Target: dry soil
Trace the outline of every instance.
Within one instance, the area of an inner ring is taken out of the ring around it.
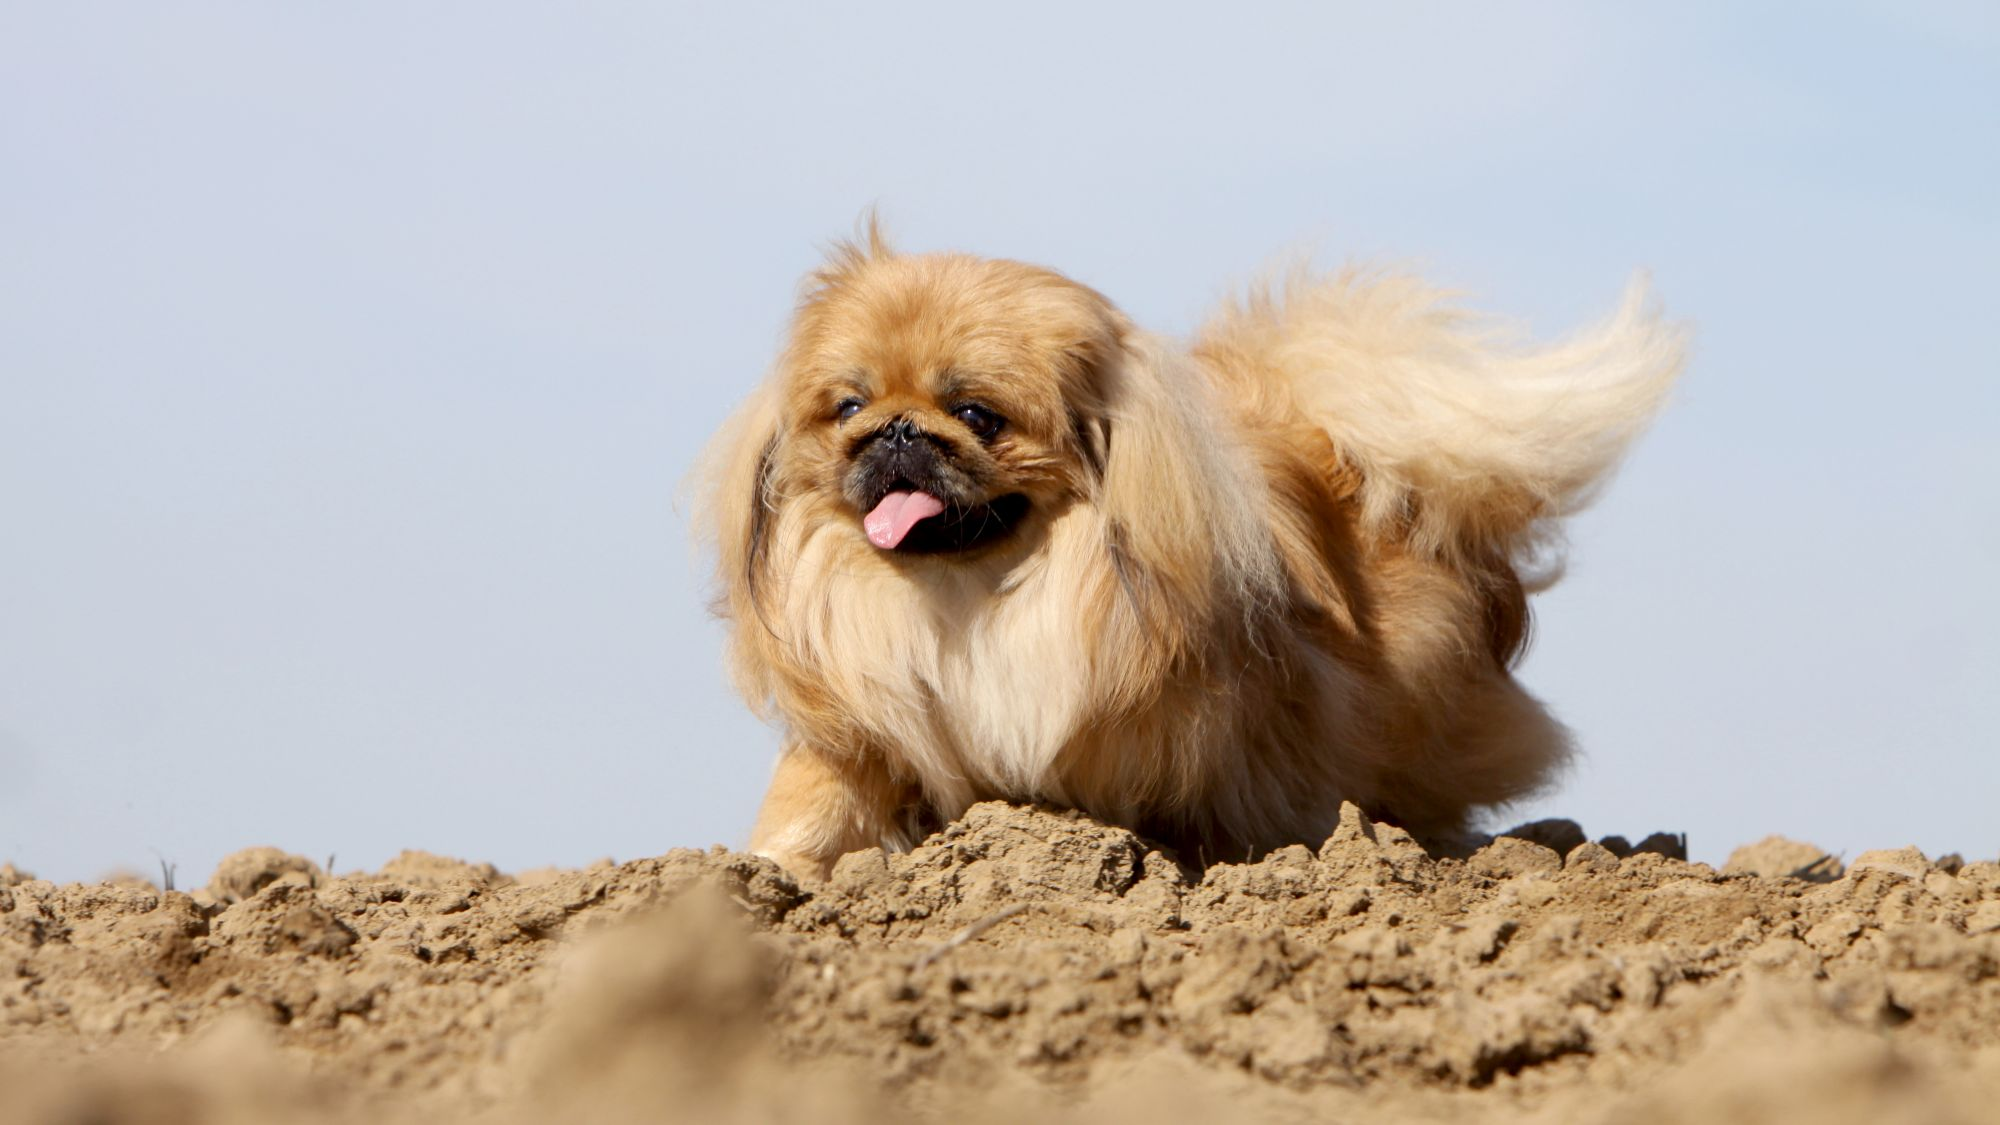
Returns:
[[[273,848],[238,852],[192,895],[130,881],[58,887],[0,866],[0,1119],[42,1122],[480,1121],[1317,1120],[1978,1122],[2000,1120],[2000,865],[1895,849],[1839,860],[1780,838],[1741,849],[1724,871],[1681,861],[1674,838],[1592,842],[1563,820],[1530,824],[1476,848],[1427,848],[1351,810],[1326,844],[1194,871],[1127,832],[1061,812],[987,803],[909,854],[856,853],[825,884],[800,884],[764,860],[718,850],[510,877],[484,866],[409,852],[376,873],[335,876]]]

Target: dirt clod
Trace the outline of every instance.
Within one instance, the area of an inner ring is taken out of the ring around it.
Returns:
[[[1724,868],[1726,874],[1748,874],[1771,878],[1793,878],[1815,883],[1831,882],[1841,877],[1845,870],[1837,858],[1814,845],[1774,835],[1754,843],[1741,846],[1732,852]]]
[[[287,853],[275,847],[253,847],[233,853],[223,859],[204,888],[208,898],[217,903],[230,904],[251,898],[268,886],[278,883],[308,887],[318,886],[324,877],[318,865],[305,858]]]

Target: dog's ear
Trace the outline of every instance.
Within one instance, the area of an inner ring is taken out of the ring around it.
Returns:
[[[784,431],[778,375],[773,375],[740,407],[709,444],[700,462],[700,526],[715,539],[720,589],[717,610],[740,621],[755,617],[768,629],[762,600],[769,591],[772,541],[784,493],[776,477]],[[807,275],[799,300],[799,318],[792,327],[793,339],[779,365],[780,373],[795,359],[801,326],[811,324],[828,292],[871,263],[895,256],[872,207],[863,217],[854,239],[830,246],[823,265]]]
[[[1141,627],[1168,644],[1199,644],[1201,625],[1225,604],[1242,611],[1267,597],[1280,579],[1264,516],[1269,502],[1261,476],[1224,440],[1225,415],[1193,362],[1143,337],[1129,337],[1098,366],[1098,382],[1103,405],[1098,419],[1079,428],[1078,442],[1094,437],[1103,468],[1093,500],[1103,522],[1104,545]]]
[[[769,548],[780,500],[773,476],[780,452],[780,420],[775,387],[767,382],[742,404],[711,441],[700,462],[698,525],[714,539],[717,551],[718,611],[740,620],[760,614],[761,587],[768,582]]]

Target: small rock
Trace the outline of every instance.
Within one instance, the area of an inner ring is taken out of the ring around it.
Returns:
[[[886,854],[879,846],[849,853],[837,859],[829,881],[835,887],[858,894],[874,884],[889,881],[890,871]]]
[[[1499,897],[1499,901],[1513,903],[1531,911],[1542,909],[1559,897],[1560,889],[1550,880],[1533,876],[1526,876],[1509,881]]]
[[[1569,851],[1564,861],[1564,870],[1578,870],[1596,874],[1619,870],[1619,857],[1606,847],[1587,841],[1577,845]]]
[[[1773,933],[1751,950],[1747,957],[1748,962],[1755,967],[1766,970],[1776,970],[1799,964],[1808,954],[1807,946],[1795,935],[1790,933]]]
[[[1510,917],[1487,915],[1470,919],[1458,926],[1459,932],[1456,942],[1459,951],[1468,963],[1481,963],[1493,961],[1519,928],[1518,921]]]
[[[1912,845],[1901,848],[1873,850],[1862,853],[1849,867],[1847,874],[1854,877],[1865,870],[1875,870],[1913,880],[1921,880],[1929,869],[1929,861],[1921,851]]]
[[[1320,861],[1340,870],[1340,880],[1356,883],[1380,882],[1398,871],[1406,871],[1428,859],[1427,851],[1407,831],[1395,825],[1373,821],[1353,803],[1343,803],[1338,824],[1317,853]]]
[[[1576,822],[1567,819],[1551,818],[1526,823],[1498,834],[1499,836],[1521,839],[1548,847],[1560,855],[1566,855],[1589,839]]]
[[[2000,861],[1977,861],[1961,865],[1960,869],[1952,874],[1970,887],[1978,888],[1989,897],[2000,897]]]
[[[1143,958],[1147,944],[1146,934],[1136,926],[1126,926],[1115,932],[1106,944],[1106,958],[1111,965],[1121,967],[1138,965]]]
[[[1655,832],[1645,838],[1632,849],[1634,854],[1651,853],[1670,859],[1686,862],[1687,857],[1685,834]]]
[[[213,935],[223,943],[240,944],[267,954],[289,951],[336,958],[345,955],[358,940],[357,932],[343,923],[303,884],[281,879],[250,899],[241,900],[215,919]]]
[[[481,888],[504,884],[510,882],[490,863],[475,864],[418,850],[405,850],[385,864],[378,874],[378,878],[408,886],[437,889],[468,884]]]
[[[155,889],[156,885],[153,879],[127,868],[118,868],[108,873],[99,880],[99,884],[127,890],[149,891]]]
[[[1427,859],[1428,854],[1423,846],[1410,832],[1395,824],[1377,823],[1374,827],[1376,841],[1384,853],[1400,864]]]
[[[1374,825],[1358,806],[1350,802],[1343,802],[1340,807],[1337,827],[1323,844],[1320,854],[1324,858],[1330,850],[1352,845],[1373,845],[1375,841]]]
[[[1723,873],[1734,875],[1747,874],[1770,878],[1793,878],[1815,883],[1826,883],[1839,879],[1844,872],[1838,859],[1815,845],[1774,835],[1754,843],[1741,846],[1732,852]]]
[[[244,849],[230,854],[220,862],[205,888],[208,897],[221,904],[237,903],[253,897],[267,887],[277,883],[292,884],[309,888],[318,886],[322,880],[320,868],[310,860],[269,846]]]
[[[1531,873],[1551,873],[1560,869],[1563,860],[1553,849],[1520,838],[1502,837],[1475,853],[1471,860],[1471,867],[1481,874],[1500,879]]]
[[[1969,934],[1980,934],[2000,930],[2000,901],[1986,901],[1973,910],[1967,919],[1966,929]]]
[[[1815,925],[1804,935],[1804,941],[1822,956],[1829,957],[1838,955],[1862,932],[1863,926],[1861,919],[1852,912],[1842,911]]]
[[[1314,857],[1313,851],[1303,845],[1295,844],[1275,850],[1265,857],[1265,863],[1277,866],[1302,868],[1310,865]]]
[[[1934,897],[1944,900],[1951,900],[1968,897],[1969,888],[1954,876],[1938,870],[1933,870],[1923,878],[1923,884],[1926,891]],[[1970,892],[1969,897],[1977,898],[1976,892]]]

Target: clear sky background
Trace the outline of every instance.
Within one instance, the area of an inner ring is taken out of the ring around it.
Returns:
[[[1883,845],[2000,854],[2000,282],[2000,9],[1991,4],[909,4],[0,4],[0,858],[62,880],[173,861],[193,884],[230,850],[262,842],[363,867],[411,846],[518,868],[743,840],[777,743],[728,690],[678,487],[701,443],[768,365],[802,271],[872,203],[907,249],[966,249],[1050,264],[1102,290],[1151,328],[1187,332],[1215,300],[1287,251],[1409,263],[1548,337],[1607,311],[1635,266],[1698,335],[1682,392],[1598,509],[1576,522],[1571,577],[1538,603],[1538,640],[1522,676],[1575,729],[1586,754],[1559,794],[1500,819],[1567,814],[1594,834],[1684,830],[1700,860],[1775,831],[1848,853]]]

